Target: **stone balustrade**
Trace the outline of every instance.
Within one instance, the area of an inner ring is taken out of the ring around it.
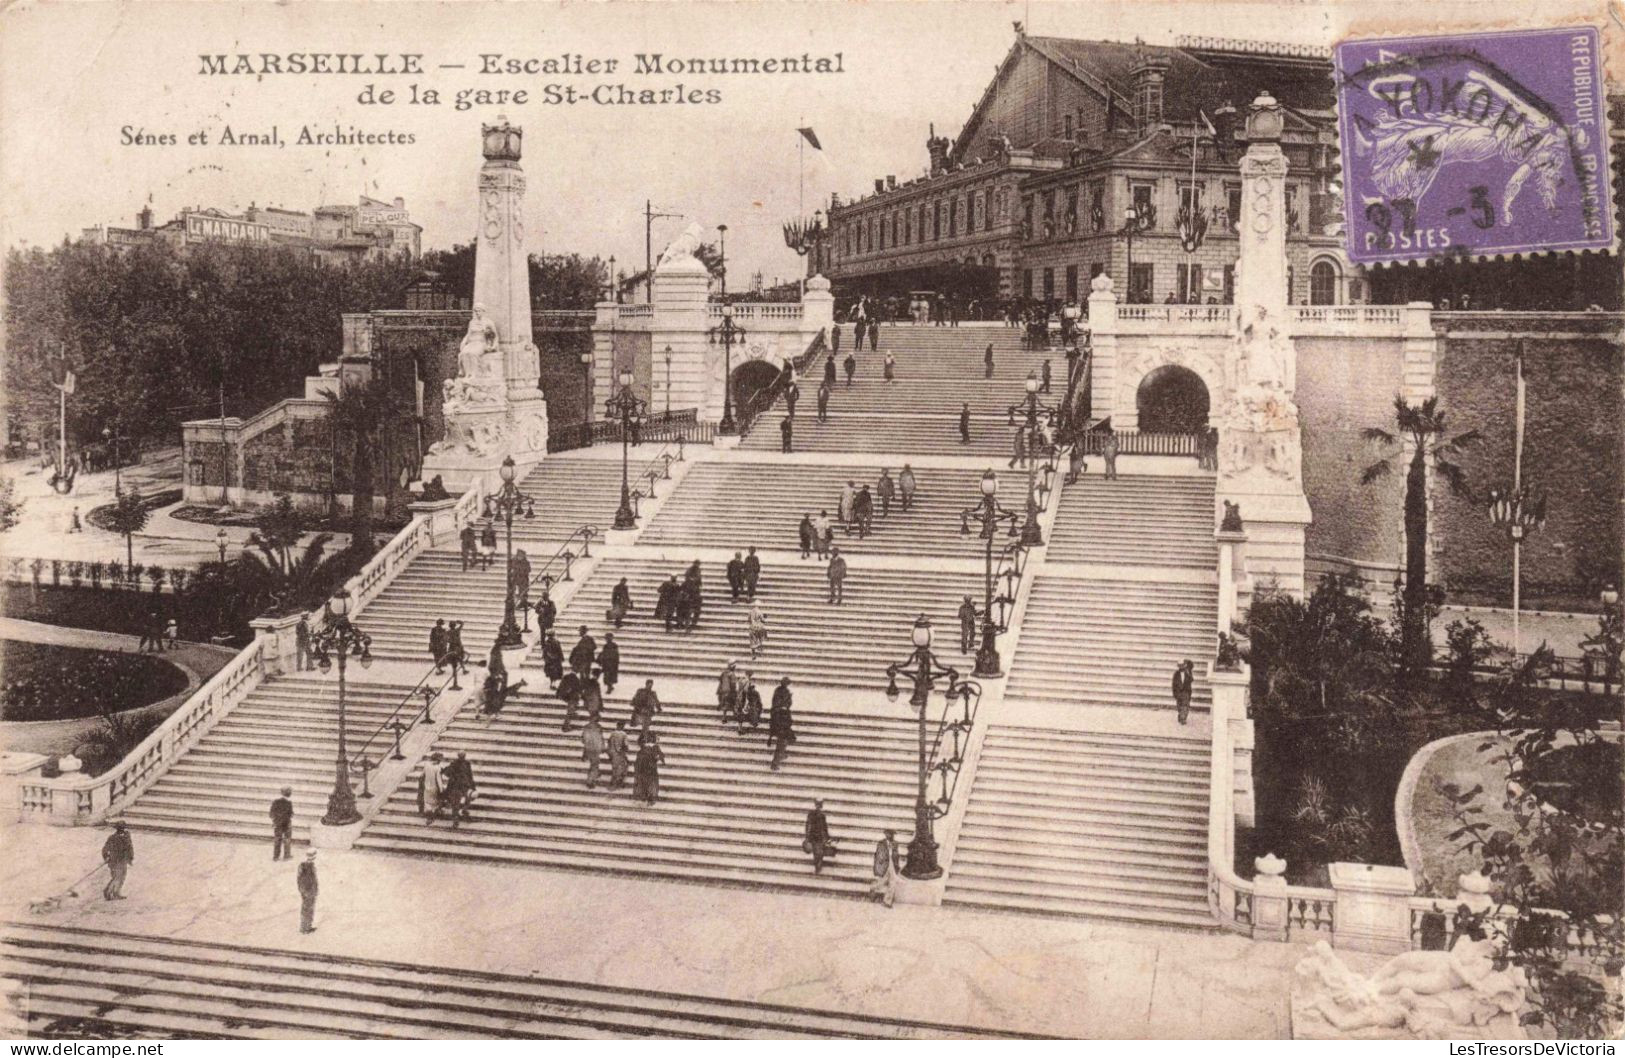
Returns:
[[[772,320],[801,321],[804,316],[804,306],[801,302],[787,303],[763,303],[741,302],[732,304],[732,314],[736,321]],[[718,303],[708,303],[707,308],[708,317],[721,319],[722,314],[722,305]]]

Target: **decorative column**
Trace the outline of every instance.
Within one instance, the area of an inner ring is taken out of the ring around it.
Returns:
[[[1103,272],[1090,281],[1088,328],[1092,353],[1091,380],[1092,412],[1093,418],[1110,418],[1115,428],[1128,429],[1121,421],[1122,413],[1135,410],[1115,408],[1118,352],[1117,345],[1117,301],[1111,276]]]
[[[1217,417],[1220,441],[1217,501],[1240,504],[1248,529],[1244,576],[1254,584],[1267,577],[1287,591],[1301,595],[1304,584],[1304,531],[1312,516],[1303,490],[1301,428],[1294,398],[1296,348],[1290,336],[1288,312],[1284,184],[1288,166],[1279,144],[1284,118],[1280,105],[1266,93],[1255,99],[1245,127],[1250,146],[1241,161],[1242,207],[1237,281],[1238,324],[1223,410]]]
[[[458,374],[446,381],[442,395],[446,437],[431,447],[425,462],[424,479],[440,474],[449,488],[462,491],[477,479],[494,487],[497,468],[508,455],[523,469],[540,461],[546,454],[548,424],[546,400],[539,386],[540,354],[533,341],[528,266],[523,212],[525,181],[520,165],[522,130],[499,117],[496,125],[482,126],[483,165],[478,180],[479,220],[476,248],[474,313],[458,352]]]

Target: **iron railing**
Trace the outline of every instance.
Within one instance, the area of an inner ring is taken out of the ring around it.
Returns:
[[[1149,455],[1200,458],[1200,436],[1196,434],[1149,432],[1118,430],[1115,434],[1120,455]],[[1106,435],[1105,431],[1093,430],[1084,434],[1085,455],[1099,455]]]
[[[696,408],[652,414],[633,426],[630,439],[633,444],[653,442],[696,444],[709,444],[714,436],[714,424],[698,422]],[[603,443],[620,443],[622,435],[622,422],[618,419],[602,419],[554,426],[549,430],[548,449],[550,453],[580,449]]]
[[[735,412],[739,436],[744,439],[763,414],[772,408],[788,389],[793,379],[805,373],[808,367],[827,350],[826,331],[820,330],[803,353],[788,362],[771,384],[756,392],[748,401],[740,402]]]

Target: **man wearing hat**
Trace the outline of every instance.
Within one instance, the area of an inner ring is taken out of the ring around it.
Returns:
[[[291,835],[294,809],[291,799],[291,788],[286,786],[281,789],[281,796],[271,802],[269,813],[273,826],[273,861],[291,859]]]
[[[310,850],[298,869],[297,876],[297,885],[301,900],[301,933],[307,934],[315,931],[313,920],[318,891],[318,882],[315,863],[317,854],[315,850]]]
[[[824,812],[822,799],[817,799],[806,817],[803,846],[803,850],[812,856],[815,874],[821,873],[825,860],[835,854],[836,848],[832,838],[826,813]]]
[[[126,899],[121,892],[129,867],[134,859],[133,843],[125,823],[121,821],[114,824],[114,832],[103,845],[102,856],[110,871],[110,878],[104,890],[104,898],[109,901]]]

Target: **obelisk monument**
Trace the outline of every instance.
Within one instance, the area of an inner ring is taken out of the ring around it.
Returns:
[[[523,469],[545,457],[548,426],[546,399],[539,387],[540,355],[533,338],[523,207],[525,183],[520,164],[522,131],[500,116],[494,125],[481,126],[484,163],[479,175],[473,318],[459,348],[457,374],[446,381],[443,391],[444,439],[432,446],[425,460],[424,478],[440,475],[448,488],[461,491],[479,478],[494,486],[497,469],[508,455]]]

